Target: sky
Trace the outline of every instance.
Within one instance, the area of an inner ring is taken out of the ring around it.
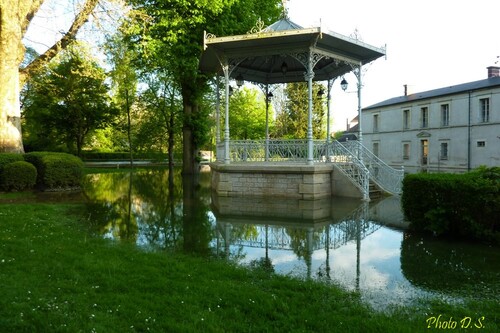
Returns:
[[[324,29],[348,36],[357,31],[362,41],[376,47],[386,47],[387,58],[379,58],[364,68],[361,106],[366,107],[387,99],[403,95],[405,83],[409,88],[409,92],[419,92],[484,79],[488,76],[486,67],[496,65],[500,66],[500,0],[477,0],[473,2],[456,0],[351,0],[347,1],[327,0],[287,0],[288,18],[305,28],[320,26]],[[344,77],[351,84],[345,93],[340,88],[340,80],[335,81],[332,93],[331,114],[333,119],[331,127],[335,130],[345,130],[346,120],[354,118],[357,114],[356,79],[353,74],[348,74]],[[54,23],[54,15],[61,20],[72,15],[73,8],[67,6],[67,0],[51,0],[46,3],[38,21],[30,27],[33,36],[42,34],[50,40],[60,36],[58,32],[61,28]],[[44,49],[44,44],[34,44],[40,50]],[[31,40],[41,40],[35,37]]]
[[[403,96],[405,83],[409,88],[409,92],[420,92],[483,79],[487,78],[487,66],[500,66],[500,0],[490,0],[463,1],[455,0],[353,0],[345,1],[323,0],[289,0],[287,5],[289,19],[305,28],[317,26],[348,36],[357,31],[362,41],[376,47],[386,46],[386,58],[379,58],[366,67],[366,71],[362,79],[363,83],[361,106],[366,107],[393,97]],[[351,119],[357,115],[356,79],[352,73],[344,77],[350,84],[346,94],[341,90],[339,80],[335,81],[335,85],[332,91],[332,105],[333,129],[346,129],[346,118]]]

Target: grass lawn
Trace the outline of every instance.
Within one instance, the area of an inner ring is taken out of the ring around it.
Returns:
[[[90,236],[87,230],[83,206],[79,204],[24,203],[0,203],[0,332],[409,332],[442,331],[442,325],[450,319],[457,322],[455,331],[461,331],[461,320],[466,317],[472,318],[468,331],[500,332],[498,300],[488,300],[456,306],[435,302],[429,305],[426,312],[405,307],[389,313],[373,311],[360,302],[358,295],[312,281],[304,281],[270,274],[258,269],[251,270],[233,266],[216,259],[200,258],[169,253],[147,252],[137,249],[134,245],[120,244]],[[440,320],[431,325],[427,318],[440,316]]]

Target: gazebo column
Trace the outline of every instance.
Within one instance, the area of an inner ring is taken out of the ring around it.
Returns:
[[[257,85],[261,90],[264,95],[265,99],[265,108],[266,112],[265,119],[265,157],[264,159],[266,162],[269,161],[269,143],[270,145],[269,136],[269,106],[272,95],[270,88],[270,84],[268,83],[264,84],[262,83],[258,83]]]
[[[328,146],[328,150],[330,147],[329,148],[330,141],[330,128],[331,118],[330,120],[331,112],[331,91],[334,81],[335,83],[336,78],[331,79],[327,80],[327,125],[326,142]],[[328,151],[327,157],[329,156],[329,152]]]
[[[306,53],[292,55],[306,68],[305,79],[308,83],[308,117],[307,140],[307,164],[311,166],[314,162],[313,130],[312,126],[313,110],[313,99],[312,97],[313,93],[313,89],[314,67],[324,56],[320,54],[310,51]]]
[[[270,98],[269,91],[269,84],[266,84],[265,89],[265,104],[266,110],[265,139],[265,162],[269,161],[269,102]]]
[[[312,89],[313,91],[312,82],[314,75],[313,66],[311,60],[308,60],[308,66],[307,71],[305,77],[308,83],[308,116],[307,139],[307,164],[312,165],[314,161],[313,154],[313,140],[312,117],[313,108]]]
[[[359,135],[358,139],[360,144],[364,143],[363,142],[362,137],[362,119],[361,110],[362,112],[361,105],[361,99],[362,79],[362,65],[360,62],[358,69],[354,71],[358,81],[357,84],[357,88],[358,108],[358,118]]]
[[[230,164],[230,158],[229,143],[230,139],[229,118],[229,96],[230,98],[229,89],[229,67],[227,63],[223,65],[224,76],[225,78],[225,118],[224,141],[224,164]]]
[[[230,164],[230,139],[229,116],[229,109],[230,87],[230,76],[233,71],[245,58],[231,59],[223,55],[218,55],[218,59],[221,65],[224,74],[225,84],[225,117],[224,140],[224,164]]]
[[[220,78],[218,74],[216,77],[216,134],[215,138],[216,144],[216,149],[221,140],[220,135]]]

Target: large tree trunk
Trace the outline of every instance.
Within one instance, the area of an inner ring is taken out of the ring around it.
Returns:
[[[24,57],[25,51],[22,40],[30,22],[45,0],[0,0],[0,152],[9,152],[20,153],[24,152],[22,141],[20,113],[20,88],[30,74],[52,59],[58,52],[66,47],[74,40],[77,33],[97,5],[98,0],[86,0],[71,26],[64,36],[43,54],[19,72],[19,67]]]
[[[26,4],[23,8],[23,1],[13,0],[1,0],[0,9],[0,152],[7,152],[20,153],[24,152],[22,141],[20,115],[20,103],[19,98],[20,94],[19,73],[18,69],[24,55],[24,48],[21,41],[23,32],[20,19],[23,19],[27,13]]]
[[[199,147],[196,146],[196,141],[194,137],[193,119],[198,109],[198,107],[194,101],[195,99],[192,90],[189,85],[182,85],[183,109],[184,113],[183,124],[183,167],[182,171],[183,175],[194,175],[199,173],[199,162],[198,158]]]
[[[183,175],[196,175],[199,171],[197,155],[198,155],[198,149],[195,145],[195,141],[193,135],[192,121],[191,121],[195,108],[196,107],[185,102],[184,103],[184,114],[183,137],[183,167],[182,171]]]

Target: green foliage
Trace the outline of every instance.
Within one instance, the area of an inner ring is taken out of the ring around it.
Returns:
[[[12,153],[0,153],[0,174],[4,166],[13,162],[20,161],[24,161],[23,156],[22,154]]]
[[[231,138],[236,140],[257,139],[264,139],[266,133],[265,129],[266,121],[265,99],[262,93],[255,89],[250,89],[243,87],[235,92],[230,99],[230,112],[229,121]],[[269,118],[271,123],[273,117],[270,113]]]
[[[89,50],[79,43],[69,48],[52,62],[43,70],[32,77],[24,99],[23,111],[25,123],[25,140],[28,150],[43,149],[72,152],[79,154],[90,132],[96,129],[103,128],[110,124],[117,112],[108,94],[108,87],[105,82],[106,76],[104,71],[92,57]]]
[[[141,16],[149,19],[136,20],[134,24],[129,25],[126,29],[131,46],[139,50],[141,54],[137,61],[144,63],[143,68],[164,68],[172,77],[182,96],[183,122],[183,136],[184,152],[188,152],[183,157],[184,173],[191,174],[197,172],[194,161],[198,151],[208,140],[209,126],[208,111],[203,107],[199,107],[204,94],[207,90],[207,77],[199,72],[199,59],[203,50],[202,40],[203,32],[207,31],[219,36],[237,34],[244,34],[254,26],[259,18],[267,25],[280,16],[279,0],[219,0],[207,1],[163,0],[152,2],[145,2],[141,0],[134,0],[130,3],[134,9],[142,11]]]
[[[83,162],[76,156],[64,153],[44,152],[32,152],[24,155],[24,159],[34,165],[37,170],[37,181],[36,183],[39,188],[46,190],[62,189],[80,187],[81,185],[83,174]]]
[[[138,99],[139,106],[142,120],[137,129],[135,145],[138,150],[152,150],[163,151],[179,149],[182,141],[182,101],[178,86],[173,80],[171,73],[165,68],[159,68],[157,69],[149,69],[141,74],[141,79],[146,87],[142,91]]]
[[[446,235],[500,242],[500,225],[498,221],[500,214],[500,168],[495,167],[491,168],[482,168],[466,174],[412,174],[405,177],[403,184],[402,206],[406,217],[411,223],[413,229],[431,232],[438,235]]]
[[[5,165],[2,169],[0,173],[0,188],[7,191],[13,190],[16,191],[21,191],[33,188],[36,182],[37,176],[37,171],[35,167],[30,163],[23,161],[17,161]]]
[[[276,121],[276,129],[273,136],[279,138],[304,139],[307,137],[309,100],[308,93],[308,85],[304,82],[287,84],[285,92],[287,98],[286,109],[278,115]],[[313,82],[313,113],[312,126],[314,139],[325,139],[325,130],[324,126],[325,120],[325,107],[323,99],[317,95],[322,86],[319,83]]]
[[[23,156],[22,154],[12,153],[0,153],[0,187],[2,187],[2,183],[4,178],[3,173],[5,167],[10,164],[16,162],[20,161],[24,161]]]
[[[131,154],[128,152],[83,152],[81,156],[82,160],[99,160],[103,161],[118,160],[127,160]],[[167,158],[167,154],[159,152],[153,152],[155,151],[149,152],[145,151],[143,152],[139,152],[134,154],[134,159],[160,160],[164,160]]]
[[[120,111],[119,124],[120,129],[125,129],[121,131],[126,133],[126,144],[130,152],[134,152],[133,135],[134,119],[133,106],[136,99],[137,81],[138,81],[136,71],[133,65],[134,58],[136,57],[136,53],[129,49],[127,44],[121,31],[109,39],[106,46],[108,58],[113,67],[111,71],[112,85],[114,93],[114,101]]]

